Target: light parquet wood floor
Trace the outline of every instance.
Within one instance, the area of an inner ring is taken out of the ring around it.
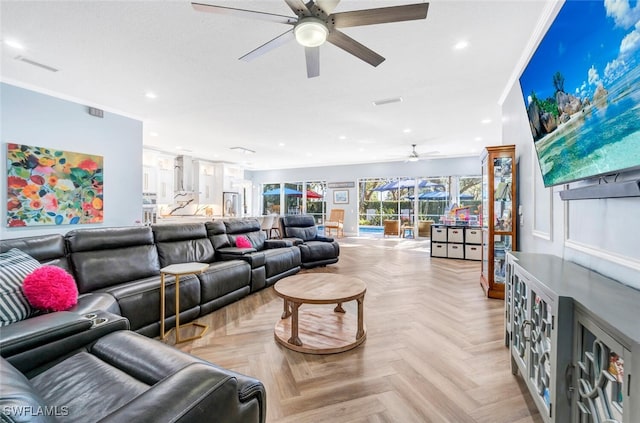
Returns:
[[[342,238],[340,263],[310,271],[354,275],[365,281],[368,287],[364,302],[367,340],[354,350],[332,355],[311,355],[294,352],[280,346],[274,340],[274,326],[282,312],[282,301],[269,287],[198,320],[210,325],[209,332],[201,339],[178,346],[183,350],[222,366],[260,379],[267,388],[267,422],[375,422],[538,423],[542,422],[520,378],[512,376],[509,366],[509,355],[503,339],[503,301],[484,298],[479,282],[479,262],[429,258],[429,242],[418,240]],[[348,313],[356,313],[355,301],[344,305]]]

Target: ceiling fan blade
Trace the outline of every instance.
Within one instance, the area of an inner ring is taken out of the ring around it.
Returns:
[[[319,76],[319,55],[320,47],[305,47],[306,64],[307,68],[307,74],[308,78],[311,78]]]
[[[198,11],[217,14],[229,15],[237,17],[269,21],[277,23],[281,23],[294,25],[297,21],[297,18],[292,17],[256,11],[225,7],[192,2],[192,7]]]
[[[347,35],[337,30],[333,30],[328,34],[327,41],[368,63],[375,67],[377,66],[385,60],[385,58]]]
[[[426,19],[429,3],[420,3],[416,4],[369,9],[343,12],[332,14],[329,21],[337,28],[350,27],[413,20]]]
[[[311,16],[311,13],[307,6],[302,0],[284,0],[291,9],[298,17]]]
[[[310,7],[315,16],[319,15],[315,12],[319,9],[328,17],[333,11],[336,7],[340,0],[315,0],[314,4]]]
[[[293,28],[287,31],[271,40],[239,58],[239,60],[250,61],[272,50],[285,44],[290,41],[295,39]]]

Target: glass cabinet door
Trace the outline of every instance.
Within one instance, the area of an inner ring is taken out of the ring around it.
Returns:
[[[578,422],[583,423],[620,423],[624,422],[624,404],[626,399],[625,374],[624,365],[626,356],[630,356],[630,352],[586,320],[578,319],[577,334],[578,348],[576,352],[577,366],[577,388],[578,392],[577,405]]]
[[[505,284],[506,259],[506,253],[512,250],[512,237],[509,235],[494,235],[494,283]]]
[[[483,247],[482,256],[482,267],[481,271],[483,276],[488,278],[489,267],[489,263],[488,250],[489,246],[488,237],[489,235],[487,230],[482,230],[482,249]]]
[[[494,197],[494,210],[493,223],[495,232],[510,232],[512,229],[512,200],[511,196],[512,190],[512,167],[513,165],[511,157],[498,157],[493,159]]]

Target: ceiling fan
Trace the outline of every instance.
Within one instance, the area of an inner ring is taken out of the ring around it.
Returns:
[[[416,144],[412,144],[412,150],[408,157],[405,160],[405,162],[414,162],[420,160],[421,156],[419,154],[416,150]],[[440,152],[433,150],[435,151],[431,151],[424,153],[424,155],[428,155],[437,154]]]
[[[263,20],[290,25],[294,27],[241,57],[240,60],[249,61],[258,57],[294,39],[305,48],[307,72],[308,79],[319,76],[319,47],[327,41],[375,67],[383,62],[385,58],[342,32],[337,28],[360,26],[421,19],[426,19],[429,3],[423,3],[332,13],[340,0],[311,0],[305,3],[301,0],[284,0],[296,16],[294,17],[263,12],[192,2],[193,8],[198,11]]]

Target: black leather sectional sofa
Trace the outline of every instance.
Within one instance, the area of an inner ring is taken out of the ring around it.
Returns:
[[[154,225],[150,227],[94,228],[73,230],[64,235],[49,235],[0,241],[0,253],[16,247],[43,263],[62,267],[74,276],[79,292],[78,304],[71,310],[35,316],[0,328],[0,406],[17,404],[47,407],[54,401],[71,401],[51,394],[52,389],[62,392],[81,380],[71,377],[73,367],[86,368],[85,376],[107,384],[136,385],[129,391],[120,393],[128,399],[124,403],[111,386],[106,392],[113,397],[108,406],[64,416],[63,421],[145,421],[143,407],[161,406],[156,412],[172,421],[206,421],[214,410],[231,410],[217,421],[265,421],[265,388],[255,379],[216,367],[143,336],[158,336],[160,326],[160,269],[171,264],[197,261],[211,264],[201,275],[180,277],[180,320],[187,322],[209,313],[299,271],[301,266],[325,265],[336,261],[340,250],[332,239],[325,240],[332,248],[324,246],[326,259],[302,263],[302,239],[268,240],[256,219],[234,219],[193,224]],[[175,392],[165,380],[181,380],[188,385],[187,396],[196,395],[203,386],[191,388],[191,379],[205,383],[192,374],[196,371],[211,375],[217,388],[199,392],[200,400],[174,401]],[[174,279],[167,276],[165,303],[167,307],[165,323],[167,327],[175,326]],[[234,241],[241,235],[249,239],[253,248],[237,248]],[[216,403],[221,398],[231,395],[223,407]],[[118,420],[137,412],[143,413],[133,419]]]

